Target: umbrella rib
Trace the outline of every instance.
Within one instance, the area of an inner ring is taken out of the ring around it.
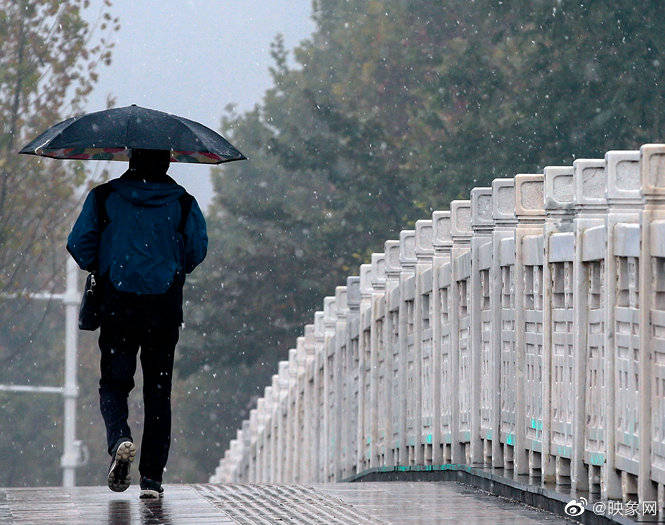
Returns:
[[[49,139],[47,139],[44,143],[39,146],[35,147],[34,152],[36,152],[40,149],[44,148],[48,144],[53,142],[57,138],[62,135],[62,134],[70,125],[74,123],[86,115],[80,115],[80,116],[72,118],[70,122],[60,130],[59,130],[57,134]],[[47,151],[50,148],[46,148]],[[62,122],[63,124],[66,120]]]
[[[130,149],[128,145],[129,145],[129,128],[132,116],[133,117],[134,117],[135,111],[136,106],[130,106],[130,115],[128,116],[125,133],[125,147],[126,149]]]
[[[200,135],[193,130],[187,123],[182,121],[180,117],[176,115],[171,115],[179,124],[183,126],[193,135],[200,140],[203,145],[211,152],[215,149],[211,144],[207,142],[207,137]]]

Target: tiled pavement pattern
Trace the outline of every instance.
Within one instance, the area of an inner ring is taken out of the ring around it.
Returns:
[[[357,509],[338,498],[326,495],[326,490],[317,490],[307,486],[298,485],[264,484],[209,484],[196,486],[197,490],[240,524],[298,523],[315,525],[327,523],[344,525],[389,523],[374,518],[370,515]]]
[[[50,488],[0,488],[0,524],[45,524],[53,525],[124,524],[168,525],[187,524],[282,524],[286,523],[309,524],[420,524],[453,523],[498,525],[505,524],[563,524],[570,523],[562,518],[505,500],[453,482],[369,482],[365,483],[339,483],[314,485],[230,484],[165,485],[166,497],[160,501],[139,501],[137,487],[131,487],[126,493],[113,493],[104,487]]]
[[[339,498],[359,511],[364,512],[391,524],[419,525],[434,524],[495,525],[532,524],[570,524],[571,522],[561,517],[492,495],[469,486],[453,482],[362,482],[360,483],[336,483],[312,485],[316,490],[320,490],[330,497]]]

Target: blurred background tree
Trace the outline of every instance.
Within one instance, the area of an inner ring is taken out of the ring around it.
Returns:
[[[36,160],[15,154],[23,143],[59,120],[81,111],[81,104],[94,86],[99,66],[110,62],[112,45],[103,34],[118,29],[118,20],[112,20],[108,12],[100,13],[99,30],[102,34],[99,41],[91,41],[92,29],[80,14],[88,2],[83,0],[0,0],[0,122],[0,238],[0,291],[20,289],[27,278],[35,285],[35,268],[46,269],[41,285],[48,286],[55,274],[53,264],[59,260],[53,249],[62,252],[57,234],[69,226],[70,214],[75,203],[74,190],[84,182],[87,173],[82,163],[51,162],[40,157]]]
[[[94,28],[83,19],[82,12],[88,5],[87,0],[0,0],[0,294],[0,383],[60,384],[63,376],[64,314],[60,305],[19,298],[9,300],[6,294],[26,291],[61,291],[64,287],[64,240],[80,202],[77,192],[87,180],[99,180],[104,173],[90,171],[80,162],[59,162],[16,155],[17,151],[28,139],[64,118],[81,111],[82,104],[95,84],[98,68],[111,60],[110,34],[118,29],[118,20],[111,17],[108,10],[111,4],[107,1]],[[32,485],[58,483],[60,479],[59,456],[62,450],[61,399],[53,395],[0,393],[0,485]],[[88,366],[83,355],[81,366]]]

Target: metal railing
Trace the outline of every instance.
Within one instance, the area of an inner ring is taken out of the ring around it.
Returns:
[[[64,294],[53,294],[46,292],[40,292],[24,294],[5,294],[2,298],[11,300],[19,297],[26,297],[37,300],[54,300],[61,301],[65,307],[65,374],[63,387],[27,385],[0,385],[0,391],[19,393],[58,394],[63,396],[64,412],[63,419],[64,437],[61,464],[63,471],[62,486],[67,487],[75,486],[75,478],[76,468],[86,463],[87,451],[82,441],[76,439],[76,401],[78,397],[77,368],[78,340],[78,312],[80,301],[77,278],[79,271],[74,260],[68,257],[66,269],[66,289]]]

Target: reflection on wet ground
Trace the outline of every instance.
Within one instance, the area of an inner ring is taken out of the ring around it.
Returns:
[[[360,523],[423,524],[454,523],[498,525],[503,524],[559,524],[570,523],[562,518],[502,499],[454,482],[363,482],[308,485],[242,484],[165,485],[166,497],[160,500],[139,500],[137,486],[122,493],[111,493],[106,487],[48,488],[0,488],[0,523],[17,524],[101,524],[116,525],[133,524],[150,525],[203,524],[306,523],[317,524],[332,523],[353,525]]]
[[[113,525],[138,524],[142,525],[211,524],[233,524],[227,514],[200,495],[199,491],[192,485],[165,485],[166,497],[160,500],[138,500],[138,487],[131,486],[126,492],[115,493],[104,487],[77,487],[73,489],[65,489],[60,487],[38,488],[22,488],[0,489],[0,524],[58,524],[77,525],[104,524]]]

